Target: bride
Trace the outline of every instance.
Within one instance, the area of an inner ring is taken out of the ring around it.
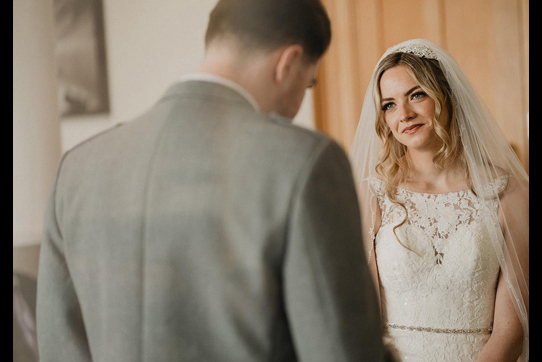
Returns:
[[[362,221],[369,263],[379,290],[388,346],[400,361],[504,361],[529,360],[528,298],[528,176],[497,125],[486,110],[461,69],[448,53],[428,40],[414,39],[388,49],[376,66],[366,95],[360,120],[350,155],[355,174],[363,217]]]

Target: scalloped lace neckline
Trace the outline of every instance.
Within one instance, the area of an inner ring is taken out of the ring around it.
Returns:
[[[432,196],[444,196],[453,194],[457,194],[472,193],[472,189],[465,189],[440,193],[434,193],[415,191],[402,187],[396,187],[397,190],[402,191],[407,193],[423,195]],[[492,180],[491,183],[496,183],[497,181],[501,181],[507,178],[509,176],[505,175],[501,175]],[[386,182],[374,176],[370,176],[369,178],[377,181],[383,186]]]

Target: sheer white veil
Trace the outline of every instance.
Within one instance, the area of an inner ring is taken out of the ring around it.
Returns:
[[[376,167],[383,143],[376,133],[375,126],[378,105],[377,84],[377,68],[381,61],[392,52],[409,52],[412,48],[419,50],[413,54],[419,55],[424,52],[437,59],[452,90],[455,119],[460,130],[460,135],[473,190],[487,210],[484,221],[491,236],[492,244],[509,288],[511,298],[522,324],[524,333],[522,359],[527,362],[529,355],[529,297],[528,280],[529,218],[529,177],[503,133],[484,105],[467,78],[454,59],[442,48],[424,39],[413,39],[391,47],[386,51],[377,64],[366,92],[361,116],[349,156],[352,164],[361,208],[364,239],[368,261],[372,270],[376,275],[376,262],[374,254],[375,228],[376,220],[380,217],[377,199],[369,181],[373,177],[377,177]],[[505,187],[495,187],[496,179],[504,177],[508,181]],[[488,211],[498,202],[499,210],[498,214]]]

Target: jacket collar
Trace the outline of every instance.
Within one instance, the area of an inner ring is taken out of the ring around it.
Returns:
[[[255,111],[259,113],[258,105],[251,95],[239,85],[227,79],[213,75],[201,73],[197,73],[182,77],[178,82],[170,86],[162,100],[175,96],[192,94],[199,97],[210,98],[218,98],[241,105],[250,107]]]

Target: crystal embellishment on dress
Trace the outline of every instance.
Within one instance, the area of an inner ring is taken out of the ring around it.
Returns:
[[[436,53],[429,48],[423,45],[419,44],[412,44],[410,45],[404,46],[397,49],[396,52],[408,53],[413,54],[419,57],[438,60],[438,57]]]
[[[456,334],[473,334],[482,333],[491,334],[493,329],[492,327],[486,328],[464,329],[442,328],[419,327],[413,326],[408,326],[398,325],[386,323],[386,327],[394,329],[403,330],[425,332],[439,333]]]

